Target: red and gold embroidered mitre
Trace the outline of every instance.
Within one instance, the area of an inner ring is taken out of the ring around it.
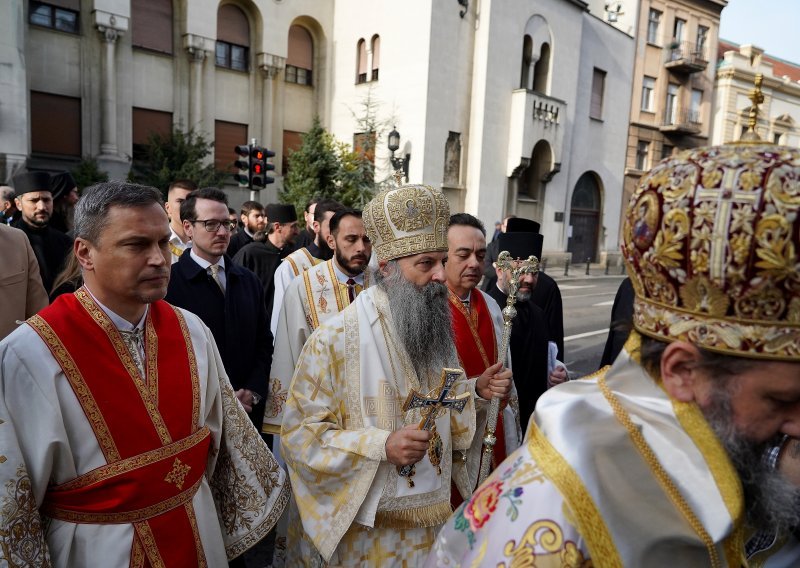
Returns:
[[[707,350],[744,357],[778,360],[796,360],[800,353],[800,155],[799,149],[755,142],[689,149],[663,161],[641,179],[623,220],[623,255],[635,290],[634,327],[643,334],[664,341],[685,340]]]

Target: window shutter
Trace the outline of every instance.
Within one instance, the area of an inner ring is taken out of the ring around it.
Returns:
[[[172,130],[172,114],[173,113],[133,107],[132,112],[132,144],[146,144],[151,133],[163,136],[169,136]]]
[[[39,92],[30,91],[31,117],[31,147],[33,153],[53,154],[78,157],[82,156],[81,147],[81,99]]]
[[[309,32],[301,26],[294,25],[289,28],[289,39],[287,61],[287,65],[292,65],[296,67],[309,70],[313,70],[313,43]]]
[[[233,44],[249,47],[249,24],[247,18],[242,10],[233,4],[226,4],[219,7],[217,14],[217,40]]]
[[[235,171],[234,165],[235,157],[234,149],[236,145],[248,144],[248,128],[246,124],[242,124],[222,121],[215,121],[215,133],[214,148],[215,166],[216,170],[233,174]]]
[[[173,54],[173,39],[172,0],[134,0],[131,5],[132,45],[165,53]]]
[[[372,40],[372,50],[373,54],[372,65],[372,71],[380,68],[380,36],[374,36]]]
[[[595,68],[593,74],[591,97],[591,101],[590,116],[593,118],[602,118],[603,101],[605,72]]]

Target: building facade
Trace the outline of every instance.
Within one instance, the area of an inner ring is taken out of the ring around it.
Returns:
[[[409,181],[443,188],[454,210],[473,212],[490,226],[509,212],[541,222],[547,255],[596,260],[617,250],[635,43],[628,32],[614,27],[582,0],[456,1],[421,0],[399,6],[390,1],[242,0],[11,0],[0,5],[0,60],[9,71],[0,80],[0,178],[7,179],[19,168],[58,170],[73,167],[82,157],[93,156],[112,177],[124,177],[150,133],[167,133],[175,124],[202,133],[215,142],[214,160],[218,168],[233,173],[234,146],[255,139],[276,152],[276,182],[258,196],[263,203],[276,200],[289,150],[297,147],[316,114],[337,139],[358,146],[367,136],[375,143],[376,178],[386,178],[392,170],[386,136],[390,124],[402,134],[398,155],[408,158]],[[385,126],[366,133],[358,114],[367,99],[372,102],[377,124]],[[233,183],[227,188],[234,206],[250,197]]]
[[[756,74],[763,75],[762,90],[764,101],[759,107],[757,134],[766,141],[800,148],[800,64],[788,62],[766,54],[764,50],[752,45],[737,45],[722,39],[719,44],[719,62],[717,68],[712,143],[720,144],[739,140],[747,128],[749,113],[752,103],[748,97],[753,88]]]
[[[722,0],[623,0],[603,3],[607,20],[617,27],[626,31],[634,29],[635,51],[625,169],[623,208],[627,204],[642,175],[656,163],[677,150],[705,145],[711,142],[713,94],[720,16],[728,1]]]

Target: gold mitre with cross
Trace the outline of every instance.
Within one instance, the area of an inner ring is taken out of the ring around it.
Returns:
[[[623,253],[636,295],[634,306],[634,327],[643,334],[663,341],[684,340],[711,351],[752,358],[797,361],[800,350],[800,150],[749,140],[745,142],[687,150],[663,161],[642,178],[623,220]]]
[[[426,252],[447,251],[447,231],[450,215],[448,202],[441,191],[426,185],[416,185],[410,184],[384,190],[377,194],[366,206],[363,211],[363,219],[366,231],[380,260],[389,260]]]

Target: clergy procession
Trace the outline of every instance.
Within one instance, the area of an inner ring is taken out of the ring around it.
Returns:
[[[800,150],[760,142],[754,135],[739,143],[686,150],[665,159],[643,176],[624,213],[622,252],[628,275],[614,307],[605,365],[589,377],[574,377],[566,366],[562,301],[558,283],[542,271],[543,238],[537,221],[509,216],[489,244],[480,218],[452,210],[441,189],[402,182],[402,172],[359,211],[320,193],[301,214],[292,205],[246,201],[232,219],[226,192],[179,179],[162,189],[109,180],[79,190],[70,174],[20,173],[12,179],[18,218],[0,229],[5,270],[0,289],[0,565],[73,567],[318,566],[551,566],[555,567],[796,566],[800,557]],[[52,203],[68,198],[57,220]]]

